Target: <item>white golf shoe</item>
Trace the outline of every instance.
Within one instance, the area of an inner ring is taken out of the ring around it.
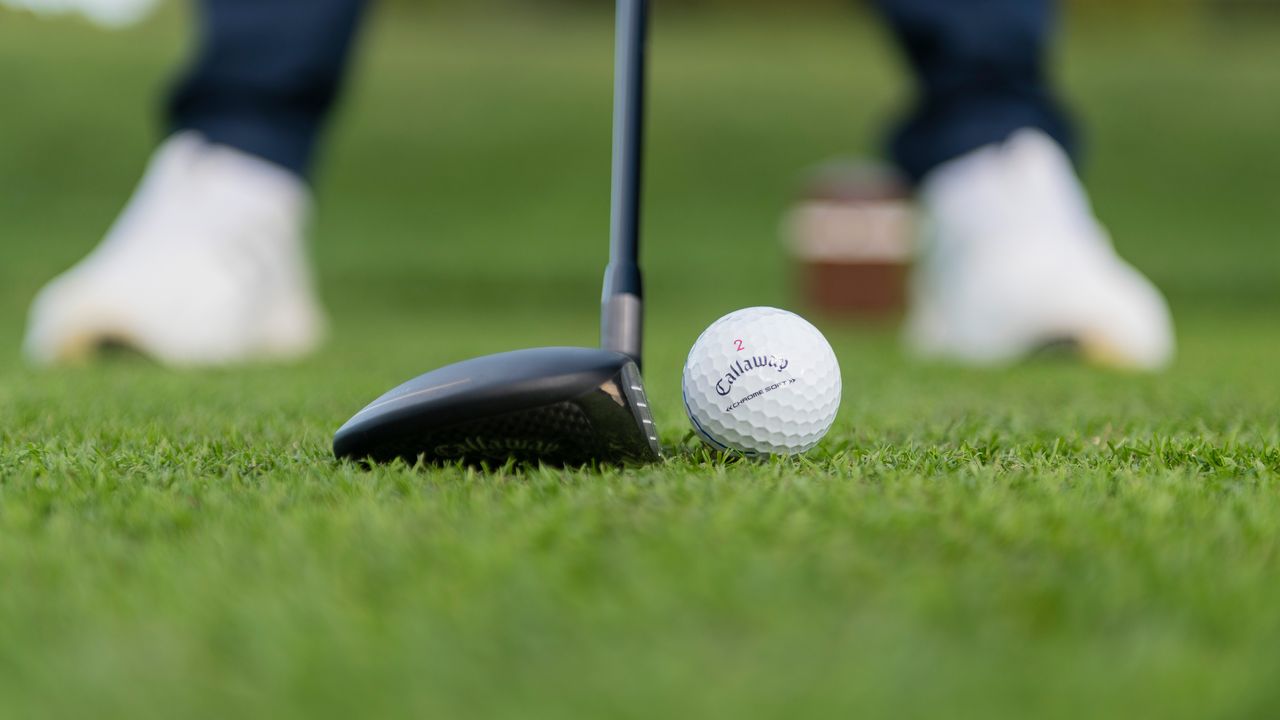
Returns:
[[[925,178],[921,191],[927,226],[924,255],[914,277],[907,326],[907,342],[919,355],[981,365],[1008,363],[1051,344],[1070,343],[1092,362],[1134,369],[1155,369],[1169,363],[1175,346],[1169,309],[1157,288],[1116,254],[1104,229],[1098,224],[1067,156],[1053,140],[1039,131],[1023,130],[1003,144],[988,146],[942,165]]]
[[[324,315],[317,301],[304,252],[303,228],[310,197],[303,181],[289,171],[232,148],[210,144],[194,132],[172,136],[156,152],[135,195],[102,242],[83,260],[47,285],[32,303],[24,351],[34,363],[49,364],[80,360],[107,344],[122,344],[172,366],[211,365],[296,358],[313,350],[323,337]]]

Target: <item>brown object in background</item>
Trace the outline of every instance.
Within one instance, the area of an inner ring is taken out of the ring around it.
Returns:
[[[787,219],[785,230],[787,243],[797,264],[801,295],[808,306],[826,313],[873,319],[897,317],[905,307],[907,278],[913,253],[914,221],[909,186],[895,171],[880,165],[866,162],[834,162],[819,169],[808,184],[806,191]]]

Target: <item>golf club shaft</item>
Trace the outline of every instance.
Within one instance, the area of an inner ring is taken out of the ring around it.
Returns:
[[[602,347],[627,354],[640,364],[642,352],[643,295],[641,274],[638,263],[644,138],[648,0],[618,0],[617,6],[610,259],[605,275],[602,302]]]

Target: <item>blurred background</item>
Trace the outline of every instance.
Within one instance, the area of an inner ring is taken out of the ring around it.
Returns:
[[[419,2],[381,2],[364,34],[354,77],[321,159],[313,237],[325,297],[335,318],[336,340],[326,362],[342,363],[343,349],[385,345],[385,338],[411,336],[412,352],[386,356],[382,377],[398,377],[442,361],[528,344],[591,344],[607,234],[612,4],[595,0]],[[702,326],[729,309],[752,304],[802,305],[785,239],[787,218],[817,167],[836,158],[877,159],[887,121],[911,98],[907,77],[877,20],[860,3],[835,1],[658,0],[655,11],[645,257],[651,301],[650,345],[672,377],[654,381],[669,392],[682,354]],[[1280,3],[1254,0],[1158,1],[1069,1],[1056,65],[1087,137],[1086,182],[1121,251],[1169,294],[1182,334],[1184,359],[1223,350],[1220,334],[1235,326],[1233,352],[1270,351],[1280,319],[1280,216],[1275,129],[1280,118]],[[0,345],[13,367],[27,303],[41,284],[90,249],[127,199],[159,134],[157,102],[190,48],[190,6],[165,1],[157,14],[137,25],[109,32],[77,19],[0,9],[0,83],[6,98],[0,142]],[[896,363],[893,324],[849,325],[849,335]],[[374,379],[353,398],[384,384]]]
[[[759,303],[802,309],[828,334],[842,362],[845,395],[836,427],[812,460],[747,467],[681,459],[645,473],[503,475],[360,472],[331,462],[331,434],[353,411],[395,383],[447,362],[526,346],[594,344],[608,223],[613,4],[604,0],[385,0],[376,9],[318,171],[312,248],[334,331],[324,351],[296,366],[176,373],[130,361],[39,372],[17,354],[29,301],[40,286],[92,248],[128,199],[160,134],[158,102],[191,48],[190,4],[169,0],[141,24],[108,31],[73,16],[42,17],[0,6],[0,481],[1,518],[0,705],[17,717],[47,714],[51,697],[66,715],[229,717],[248,705],[274,717],[370,716],[409,697],[447,717],[497,707],[509,717],[599,715],[792,716],[848,714],[854,698],[881,699],[887,716],[1025,716],[1028,698],[1053,696],[1061,717],[1096,717],[1089,704],[1111,702],[1117,717],[1266,716],[1275,699],[1276,516],[1272,507],[1280,410],[1280,142],[1280,1],[1069,1],[1055,65],[1086,135],[1085,181],[1121,252],[1167,292],[1179,327],[1179,359],[1166,374],[1138,377],[1049,362],[996,373],[903,363],[894,322],[806,311],[787,231],[820,166],[879,158],[883,130],[912,92],[887,36],[862,4],[832,0],[656,0],[644,250],[649,295],[646,382],[668,448],[687,435],[679,394],[681,362],[700,330],[724,312]]]

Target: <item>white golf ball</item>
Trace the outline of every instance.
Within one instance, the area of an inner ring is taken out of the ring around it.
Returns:
[[[829,343],[818,329],[794,313],[770,307],[755,307],[736,311],[717,320],[695,342],[684,368],[682,385],[685,407],[696,433],[711,446],[721,450],[735,450],[748,455],[793,454],[808,451],[828,432],[835,418],[841,398],[841,378],[837,360]]]

